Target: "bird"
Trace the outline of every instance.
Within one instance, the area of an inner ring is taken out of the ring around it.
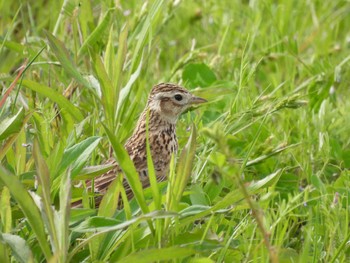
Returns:
[[[151,90],[146,105],[137,122],[136,127],[130,138],[126,142],[124,146],[138,173],[143,188],[150,187],[150,181],[148,175],[147,155],[146,144],[146,123],[148,117],[148,135],[150,150],[156,176],[157,182],[161,182],[165,180],[169,171],[169,168],[172,155],[177,153],[178,147],[178,142],[176,134],[176,122],[181,114],[193,105],[205,103],[207,100],[203,98],[195,96],[183,87],[172,83],[161,83],[154,86]],[[96,192],[95,199],[95,206],[98,207],[103,195],[106,193],[110,184],[123,172],[117,161],[112,159],[108,162],[113,164],[113,168],[104,174],[91,180],[86,182],[86,189]],[[124,177],[123,185],[129,201],[134,195],[126,179]]]

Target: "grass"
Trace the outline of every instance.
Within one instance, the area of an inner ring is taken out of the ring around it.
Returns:
[[[346,262],[350,260],[349,203],[350,176],[349,103],[350,36],[348,31],[350,6],[349,1],[163,1],[82,1],[1,1],[0,40],[0,194],[0,261],[5,262],[135,262]],[[131,133],[153,85],[161,82],[173,82],[181,84],[210,101],[205,106],[184,114],[178,122],[177,131],[181,151],[174,157],[168,181],[142,190],[135,170],[122,145]],[[117,210],[119,194],[127,199],[119,179],[113,183],[98,210],[89,201],[90,194],[75,185],[103,173],[110,168],[106,164],[111,148],[135,192],[135,198],[121,210]],[[83,209],[70,209],[70,202],[83,198]]]

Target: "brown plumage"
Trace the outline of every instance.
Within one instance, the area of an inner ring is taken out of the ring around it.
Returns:
[[[176,152],[178,148],[175,126],[178,118],[181,114],[192,105],[206,102],[206,100],[193,95],[184,88],[174,84],[166,83],[162,83],[153,87],[149,96],[146,107],[140,116],[133,134],[126,142],[125,147],[139,175],[143,188],[149,187],[150,183],[148,176],[146,149],[146,123],[147,113],[149,110],[149,142],[156,175],[158,183],[166,179],[172,154]],[[107,190],[110,184],[122,171],[116,161],[112,161],[116,165],[114,169],[94,179],[94,192],[98,193],[103,195]],[[134,196],[125,178],[123,184],[127,195],[130,200]],[[95,198],[97,207],[102,198]],[[91,188],[91,181],[88,181],[86,187]]]

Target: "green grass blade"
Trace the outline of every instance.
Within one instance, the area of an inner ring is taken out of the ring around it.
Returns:
[[[156,210],[162,209],[161,208],[161,201],[160,190],[158,186],[157,180],[154,167],[154,163],[153,163],[151,151],[149,139],[149,110],[147,113],[146,132],[146,146],[147,160],[148,174],[150,182],[150,185],[152,192]]]
[[[84,118],[84,117],[80,110],[62,95],[48,86],[29,80],[23,80],[22,85],[38,93],[43,96],[48,98],[52,101],[58,104],[58,105],[63,111],[61,112],[63,116],[64,119],[68,121],[73,122],[72,118],[73,120],[74,118],[77,122],[81,122]],[[66,111],[67,113],[64,112]]]
[[[39,194],[41,198],[40,202],[43,204],[40,208],[44,224],[45,225],[49,235],[53,252],[56,253],[59,251],[59,245],[57,233],[55,223],[55,212],[52,206],[51,197],[51,182],[50,177],[49,170],[45,161],[40,152],[40,149],[37,141],[34,141],[33,152],[38,180],[39,190]]]
[[[114,89],[115,89],[116,94],[118,95],[120,91],[122,86],[123,74],[123,66],[125,62],[127,51],[127,46],[128,28],[129,28],[127,24],[121,30],[118,42],[118,51],[117,58],[115,62],[116,63],[115,67],[113,83],[115,83]],[[116,95],[116,101],[118,98]]]
[[[114,94],[115,92],[110,77],[109,77],[100,57],[97,55],[92,56],[94,57],[92,64],[95,72],[100,84],[102,96],[101,99],[101,103],[104,109],[104,113],[106,117],[105,117],[109,127],[111,130],[113,126],[114,128],[114,122],[113,124],[114,118],[115,107],[116,103]]]
[[[88,47],[90,47],[94,45],[95,43],[101,39],[101,35],[103,35],[106,30],[107,30],[110,23],[110,21],[114,12],[114,9],[109,9],[105,15],[100,23],[88,37],[84,42],[78,52],[78,57],[81,57],[88,49]]]
[[[0,165],[0,181],[9,188],[10,191],[15,200],[17,201],[21,209],[25,215],[32,229],[35,234],[42,251],[45,256],[46,260],[50,259],[52,255],[50,249],[49,244],[47,240],[46,234],[40,212],[30,195],[24,187],[16,177],[8,172]]]
[[[126,110],[126,101],[129,97],[131,90],[132,86],[139,76],[141,71],[143,61],[142,58],[136,70],[133,74],[132,74],[125,87],[121,90],[119,94],[117,107],[115,115],[117,121],[115,122],[117,123],[121,123],[123,118],[124,118]]]
[[[54,53],[56,57],[60,62],[62,67],[64,68],[67,73],[81,84],[86,87],[90,87],[90,85],[88,81],[82,77],[82,76],[77,69],[76,65],[72,61],[66,48],[64,45],[64,43],[59,40],[53,35],[49,32],[45,31],[46,36],[48,40],[49,45]]]
[[[60,208],[58,213],[58,217],[55,218],[59,220],[56,223],[56,230],[58,235],[60,262],[67,262],[70,241],[69,236],[70,206],[71,208],[71,180],[70,169],[62,177],[60,188]]]
[[[106,132],[111,143],[113,147],[116,158],[125,175],[139,205],[143,213],[146,214],[150,211],[149,210],[144,197],[142,185],[139,179],[139,176],[132,161],[131,160],[127,152],[122,145],[118,142],[113,134],[109,131],[107,127],[104,126]]]
[[[22,10],[22,5],[20,5],[13,17],[13,18],[10,25],[9,24],[8,29],[6,34],[3,40],[2,41],[0,48],[0,54],[2,54],[5,43],[8,39],[14,27],[15,22],[19,13],[20,13],[21,8]]]
[[[167,2],[163,0],[157,0],[153,2],[149,12],[146,17],[144,22],[141,24],[140,22],[141,29],[137,37],[137,43],[133,53],[131,69],[134,70],[137,64],[138,65],[142,59],[142,50],[145,45],[147,38],[149,35],[153,24],[161,13],[163,5]],[[151,41],[151,38],[148,40]]]
[[[11,205],[10,201],[11,197],[9,190],[7,187],[0,187],[2,188],[1,192],[0,201],[0,216],[1,220],[0,223],[1,227],[1,231],[4,233],[9,233],[12,229],[12,212]]]
[[[196,145],[196,140],[197,134],[196,129],[194,125],[192,125],[192,132],[190,136],[186,145],[182,151],[180,157],[178,161],[178,165],[176,171],[176,178],[170,181],[171,184],[169,188],[171,199],[170,197],[170,202],[168,205],[168,210],[173,211],[177,211],[179,203],[186,186],[191,174],[192,170],[193,163],[195,155]]]

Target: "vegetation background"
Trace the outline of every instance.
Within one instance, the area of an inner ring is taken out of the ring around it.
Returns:
[[[246,0],[198,1],[164,0],[142,1],[94,1],[84,0],[44,1],[2,1],[0,5],[0,220],[0,262],[7,262],[232,262],[350,262],[350,230],[349,226],[350,168],[350,88],[350,1]],[[168,183],[152,184],[150,189],[142,191],[133,168],[122,147],[125,140],[132,132],[138,115],[144,106],[151,87],[160,82],[177,82],[209,100],[207,104],[182,116],[177,127],[181,152],[172,166]],[[118,195],[124,193],[118,180],[113,184],[98,211],[89,201],[89,193],[73,185],[102,173],[109,168],[102,163],[109,157],[110,146],[136,192],[136,198],[121,210],[116,210]],[[84,209],[71,209],[69,202],[83,198]]]

